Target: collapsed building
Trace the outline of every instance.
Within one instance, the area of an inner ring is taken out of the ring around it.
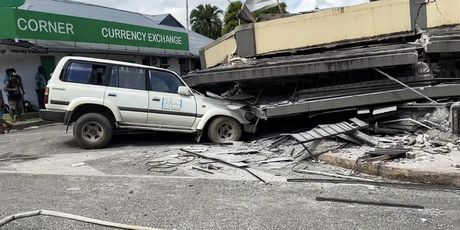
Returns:
[[[441,98],[457,99],[460,95],[460,15],[457,11],[460,7],[460,0],[382,0],[354,6],[329,9],[266,21],[241,25],[201,50],[200,55],[203,70],[190,73],[183,79],[191,86],[200,91],[211,91],[229,100],[245,101],[259,119],[265,119],[306,113],[310,114],[327,111],[353,109],[370,113],[381,106],[409,101],[428,100],[432,102]]]

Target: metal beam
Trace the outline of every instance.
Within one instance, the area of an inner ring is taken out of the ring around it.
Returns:
[[[261,107],[253,106],[252,109],[258,117],[263,119],[293,115],[306,113],[341,109],[389,103],[398,103],[412,100],[423,99],[425,98],[408,89],[399,89],[395,90],[348,96],[301,102],[291,104],[279,105],[271,105],[265,108]],[[427,96],[432,98],[447,97],[460,97],[460,84],[453,84],[449,85],[445,85],[431,86],[416,88],[418,91]]]
[[[435,104],[437,104],[437,101],[434,100],[427,96],[423,94],[411,87],[400,81],[386,73],[376,68],[374,68],[374,70],[383,75],[389,79],[396,82],[401,85],[419,95],[420,96],[421,96]]]

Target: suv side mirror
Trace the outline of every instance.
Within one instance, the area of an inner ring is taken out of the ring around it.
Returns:
[[[186,96],[190,96],[191,94],[190,90],[185,86],[179,86],[178,89],[178,94],[181,95]]]

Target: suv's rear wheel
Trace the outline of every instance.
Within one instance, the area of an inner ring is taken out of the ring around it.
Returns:
[[[108,118],[103,115],[96,113],[90,113],[82,115],[78,118],[74,125],[73,130],[73,134],[76,141],[81,147],[88,149],[93,149],[102,148],[106,146],[110,141],[112,137],[113,133],[113,126]]]
[[[208,137],[212,142],[217,143],[222,143],[230,141],[237,141],[241,138],[242,132],[242,128],[240,123],[236,120],[232,118],[228,117],[218,117],[212,121],[208,127]]]

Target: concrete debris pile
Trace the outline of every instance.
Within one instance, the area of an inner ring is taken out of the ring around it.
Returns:
[[[268,151],[259,146],[252,148],[250,143],[236,142],[213,145],[197,145],[186,147],[174,148],[170,148],[167,155],[162,156],[156,153],[146,159],[143,162],[148,174],[155,175],[153,174],[162,175],[167,174],[177,176],[194,176],[215,178],[237,180],[245,179],[252,180],[257,180],[263,183],[279,182],[287,180],[279,175],[274,175],[261,170],[259,166],[264,166],[279,163],[288,164],[294,160],[291,156],[281,157],[278,153]]]
[[[435,155],[443,155],[448,160],[452,158],[447,154],[460,150],[460,139],[452,133],[449,120],[449,113],[447,109],[438,106],[434,109],[423,108],[393,111],[366,118],[366,122],[356,118],[334,124],[320,125],[307,131],[284,134],[256,143],[271,152],[279,152],[284,155],[291,156],[295,162],[321,162],[322,156],[332,153],[336,155],[345,154],[353,154],[356,160],[351,168],[351,174],[358,172],[368,164],[381,164],[387,162],[398,162],[404,159],[403,163],[411,161],[416,164],[421,161],[432,161],[436,159]],[[451,160],[454,167],[455,160]]]

